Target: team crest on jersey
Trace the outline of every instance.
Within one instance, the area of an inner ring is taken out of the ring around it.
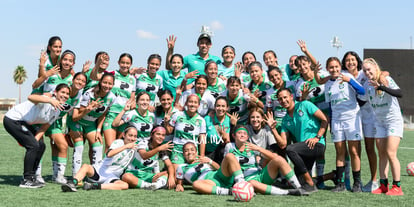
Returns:
[[[225,89],[220,85],[219,87],[218,85],[218,91],[221,92]]]
[[[241,98],[238,100],[239,104],[242,104],[243,102],[243,100]]]
[[[133,78],[130,78],[129,80],[129,84],[133,84]]]
[[[206,109],[208,108],[208,104],[205,102],[203,102],[203,108]]]
[[[340,84],[339,85],[339,89],[342,89],[346,86],[342,83]]]
[[[150,123],[152,123],[154,121],[152,116],[150,117],[149,118]]]
[[[201,126],[200,120],[196,120],[195,124],[197,125],[195,126],[199,126],[197,127]]]
[[[183,119],[183,117],[179,117],[177,120],[177,122],[183,122],[184,117]]]
[[[301,118],[304,114],[302,110],[299,110],[298,113],[298,114]]]
[[[271,85],[270,84],[266,84],[265,86],[266,90],[270,89],[271,87]]]

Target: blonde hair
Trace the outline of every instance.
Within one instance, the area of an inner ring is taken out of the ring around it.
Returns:
[[[254,112],[256,112],[260,114],[263,120],[261,124],[261,128],[264,128],[266,123],[265,124],[264,118],[265,120],[265,114],[263,110],[264,109],[262,109],[258,107],[254,107],[252,108],[251,108],[249,113],[248,120],[248,124],[251,125],[251,117]]]
[[[373,65],[376,70],[375,81],[379,82],[380,77],[381,73],[381,69],[378,63],[377,62],[374,58],[367,58],[363,60],[363,64],[369,64]],[[377,90],[376,93],[378,95],[379,95],[383,92],[379,90]]]

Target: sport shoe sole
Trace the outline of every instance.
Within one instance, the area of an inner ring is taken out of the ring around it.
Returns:
[[[70,185],[72,184],[68,184],[66,183],[62,185],[61,188],[63,192],[77,192],[77,191],[76,187],[72,186]]]

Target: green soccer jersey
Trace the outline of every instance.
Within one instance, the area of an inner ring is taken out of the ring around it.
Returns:
[[[64,110],[62,110],[59,117],[61,118],[68,113],[73,112],[71,111],[75,108],[79,108],[82,96],[83,91],[81,90],[74,96],[76,97],[71,97],[69,96],[68,100],[62,105],[64,108]]]
[[[92,80],[90,77],[91,73],[93,69],[94,68],[90,68],[88,72],[85,73],[86,79],[86,84],[84,88],[84,92],[86,92],[88,89],[93,88],[98,85],[99,81],[95,80]]]
[[[277,91],[279,90],[274,87],[273,87],[266,91],[266,102],[264,103],[266,111],[272,111],[274,114],[274,118],[280,123],[282,119],[286,114],[286,109],[281,106],[277,98]],[[280,88],[289,88],[293,95],[294,94],[295,86],[295,82],[289,81],[285,81],[283,86]]]
[[[126,76],[122,75],[119,71],[115,71],[115,82],[113,87],[111,91],[113,92],[116,97],[114,104],[113,104],[109,110],[109,112],[117,113],[121,112],[124,107],[131,96],[131,93],[135,92],[136,81],[134,77],[132,75],[128,74]]]
[[[175,113],[172,117],[169,123],[169,124],[175,128],[173,142],[176,145],[183,145],[188,142],[191,141],[197,143],[198,143],[200,134],[206,134],[206,124],[204,118],[202,117],[197,113],[192,117],[189,117],[185,111],[182,111]]]
[[[50,55],[51,54],[47,54],[48,57],[45,63],[45,71],[48,71],[54,67],[56,65],[53,65]],[[59,62],[60,58],[60,57],[59,55],[57,63]]]
[[[128,167],[128,171],[135,170],[148,173],[158,173],[160,170],[159,163],[159,159],[160,159],[164,161],[165,160],[170,158],[165,154],[167,153],[158,153],[153,156],[149,158],[144,160],[141,156],[139,152],[142,148],[143,149],[148,152],[150,150],[148,141],[141,141],[138,145],[137,149],[138,151],[133,159],[131,163]]]
[[[232,101],[231,98],[229,96],[228,91],[226,91],[221,95],[227,97],[227,99],[229,102],[229,107],[228,111],[230,114],[237,113],[238,113],[240,118],[237,123],[238,124],[243,124],[247,123],[248,115],[249,112],[248,112],[247,108],[250,101],[250,96],[247,94],[243,93],[243,91],[244,90],[240,89],[236,97]]]
[[[181,164],[177,167],[176,174],[176,178],[180,180],[185,180],[191,184],[195,181],[205,176],[208,172],[213,171],[211,165],[197,162],[196,163],[190,164]]]
[[[304,84],[309,84],[310,86],[309,93],[306,100],[307,100],[313,103],[319,108],[322,110],[328,109],[329,105],[325,100],[325,86],[323,85],[319,85],[314,77],[311,81],[306,81],[302,78],[301,78],[297,81],[296,88],[296,97],[301,97],[302,95],[303,88]],[[326,71],[320,71],[318,75],[322,78],[326,77],[328,75]]]
[[[219,57],[212,55],[209,54],[207,59],[203,59],[199,54],[198,52],[195,54],[193,54],[185,56],[184,59],[183,68],[188,68],[188,71],[189,73],[196,70],[199,72],[198,75],[205,75],[204,68],[205,68],[205,64],[209,61],[213,61],[219,64],[221,63],[221,59]]]
[[[230,117],[226,115],[222,123],[218,120],[216,114],[212,117],[208,115],[208,116],[205,117],[206,127],[207,141],[206,148],[206,152],[208,153],[212,152],[216,149],[218,145],[224,143],[224,142],[219,134],[217,130],[217,127],[224,127],[226,133],[230,133]]]
[[[146,91],[150,96],[150,104],[151,106],[155,106],[155,102],[157,98],[157,94],[160,88],[161,90],[163,85],[163,80],[160,75],[157,74],[152,78],[146,73],[143,74],[139,75],[136,80],[136,93],[138,93],[142,91]]]
[[[260,92],[259,99],[264,105],[266,102],[266,91],[272,88],[273,86],[274,85],[270,82],[263,81],[258,85],[251,81],[249,88],[253,94],[258,90]]]
[[[255,175],[260,172],[260,171],[256,162],[255,155],[254,151],[249,151],[245,150],[241,153],[235,144],[236,143],[229,143],[225,145],[224,155],[225,157],[227,153],[233,153],[238,160],[240,165],[241,169],[243,172],[245,178]]]
[[[126,123],[133,126],[138,130],[138,134],[137,139],[138,137],[138,142],[140,142],[144,140],[149,140],[151,132],[155,124],[156,119],[154,113],[147,111],[145,115],[141,115],[136,108],[135,110],[131,110],[127,112],[122,116],[122,120]]]
[[[177,77],[174,77],[172,70],[160,70],[156,72],[162,78],[163,82],[162,88],[166,90],[168,90],[172,92],[172,93],[175,100],[176,95],[176,91],[182,82],[186,74],[182,69]]]
[[[282,126],[281,133],[286,132],[286,133],[290,132],[293,136],[293,140],[296,144],[296,142],[303,142],[308,139],[316,137],[317,134],[320,128],[320,121],[313,115],[318,109],[314,104],[306,100],[301,102],[295,102],[294,112],[292,117],[288,114],[285,115],[282,121]],[[319,142],[325,146],[325,139],[326,138],[322,137]]]
[[[60,74],[56,74],[52,76],[51,76],[47,79],[43,85],[43,92],[46,93],[52,93],[58,85],[64,83],[71,87],[72,83],[73,76],[70,74],[64,78],[61,77]]]
[[[107,93],[107,94],[104,98],[99,97],[95,97],[95,95],[93,91],[93,87],[84,93],[82,97],[80,105],[86,107],[87,107],[89,102],[97,100],[99,98],[102,103],[100,107],[95,109],[91,111],[80,119],[78,122],[83,125],[89,126],[91,125],[95,125],[95,121],[105,113],[112,105],[114,101],[115,97],[115,95],[111,92]]]
[[[209,85],[207,89],[211,92],[211,95],[215,98],[216,98],[222,93],[226,90],[226,85],[225,81],[220,78],[216,78],[216,84],[214,85]]]

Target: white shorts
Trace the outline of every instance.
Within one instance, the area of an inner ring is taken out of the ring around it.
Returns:
[[[331,137],[333,142],[352,141],[360,141],[362,136],[361,125],[361,119],[358,112],[358,114],[355,118],[347,120],[342,121],[334,120],[331,121]]]
[[[371,110],[367,109],[364,109],[367,107],[361,107],[361,111],[362,119],[361,117],[362,124],[362,128],[364,137],[368,137],[373,138],[375,137],[375,125],[376,119],[375,121],[375,116],[372,109]]]
[[[377,120],[375,123],[375,138],[388,138],[388,136],[393,136],[403,138],[403,126],[404,124],[402,119],[395,119],[393,120]]]
[[[94,175],[94,178],[97,176],[100,177],[97,179],[89,178],[91,181],[98,183],[103,184],[111,183],[117,180],[120,180],[120,177],[117,175],[111,172],[104,167],[101,167],[104,165],[96,165],[98,166],[94,166],[95,172],[97,175]]]

